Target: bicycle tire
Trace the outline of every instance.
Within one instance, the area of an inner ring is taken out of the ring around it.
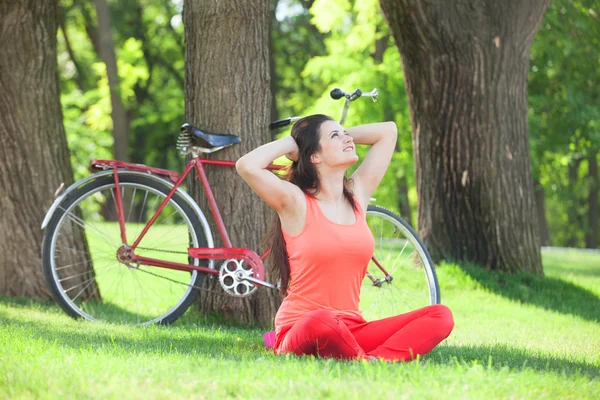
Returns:
[[[82,318],[93,321],[102,320],[108,322],[133,322],[126,318],[116,321],[91,315],[69,298],[61,284],[55,261],[56,257],[56,245],[61,228],[67,217],[77,223],[77,217],[76,212],[70,213],[85,200],[105,189],[111,190],[115,188],[113,175],[102,176],[83,185],[67,195],[62,201],[50,219],[44,234],[42,250],[42,264],[45,278],[55,300],[68,315],[75,318]],[[185,312],[198,296],[197,288],[201,286],[203,278],[205,274],[195,271],[189,274],[190,279],[179,283],[188,285],[179,300],[165,312],[157,316],[141,321],[138,314],[137,324],[171,324]],[[203,222],[189,204],[176,191],[166,206],[180,211],[184,220],[188,226],[188,247],[206,247],[207,243]],[[162,196],[166,197],[172,187],[149,176],[138,174],[119,173],[119,182],[123,193],[129,187],[146,188],[149,193],[155,194],[157,199]],[[186,261],[195,265],[207,265],[207,260],[192,259],[187,255],[187,247],[181,249],[181,253],[185,252]],[[86,230],[87,226],[83,226],[82,233],[86,238],[84,246],[90,257],[89,264],[94,265],[88,243]],[[95,275],[91,278],[98,282],[97,273],[92,265],[91,270]],[[133,209],[136,191],[134,190],[131,200],[131,205]],[[84,252],[78,249],[73,249],[72,253]],[[172,279],[162,275],[163,280],[167,281]],[[99,303],[95,303],[98,310],[102,307]],[[154,271],[158,271],[159,267],[150,267]],[[121,265],[131,271],[136,269]],[[72,243],[77,239],[72,238]]]
[[[368,268],[368,272],[371,276],[365,277],[361,290],[361,309],[366,319],[370,320],[386,318],[416,309],[431,304],[439,304],[441,300],[439,285],[433,262],[423,242],[411,226],[397,214],[383,207],[375,205],[369,205],[367,209],[367,222],[373,234],[376,244],[374,256],[381,262],[387,273],[383,273],[375,263],[371,261]],[[389,226],[390,238],[383,238],[384,225]],[[378,296],[373,300],[362,300],[366,296]],[[404,257],[403,251],[408,249],[413,251]],[[386,281],[386,275],[391,275],[391,280]],[[365,310],[368,305],[373,312]],[[391,266],[389,260],[394,260]],[[387,294],[381,293],[388,290]],[[419,264],[415,263],[418,258]],[[398,251],[400,245],[402,250]],[[382,226],[380,230],[378,224]]]

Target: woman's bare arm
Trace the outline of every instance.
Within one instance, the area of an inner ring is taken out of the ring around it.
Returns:
[[[368,204],[371,197],[377,188],[383,177],[390,163],[396,145],[397,137],[397,127],[395,122],[386,122],[367,124],[345,129],[352,136],[356,144],[372,145],[360,166],[353,174],[352,178],[354,182],[354,193],[363,209],[364,210]]]
[[[265,168],[276,158],[286,155],[291,159],[297,158],[298,147],[294,139],[289,136],[261,146],[253,150],[242,157],[236,162],[236,169],[239,174],[258,195],[271,207],[279,214],[292,204],[294,204],[301,194],[301,190],[295,185],[279,178]]]

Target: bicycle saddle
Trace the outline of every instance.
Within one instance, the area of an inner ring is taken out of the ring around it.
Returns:
[[[199,129],[194,127],[188,123],[184,123],[180,128],[182,132],[184,131],[196,138],[202,141],[207,143],[213,147],[229,146],[241,142],[241,138],[235,135],[225,134],[218,134],[205,132]]]

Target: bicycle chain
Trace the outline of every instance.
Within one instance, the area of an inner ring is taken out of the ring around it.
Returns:
[[[177,251],[173,250],[157,249],[153,248],[137,247],[137,249],[152,251],[164,252],[178,254],[188,254],[188,252]]]
[[[225,293],[209,289],[199,287],[195,285],[185,283],[177,281],[176,280],[159,275],[152,272],[141,269],[140,270],[139,265],[137,268],[133,267],[137,270],[172,282],[176,283],[199,290],[217,295],[228,297],[232,297]],[[188,254],[188,252],[177,251],[173,250],[157,249],[141,247],[137,247],[138,249],[152,251],[156,251],[177,254]],[[210,279],[214,277],[208,274]]]
[[[231,297],[231,296],[225,293],[215,291],[210,289],[202,288],[198,286],[181,282],[177,281],[173,279],[162,276],[149,271],[144,270],[139,268],[131,267],[139,271],[170,281],[184,286],[191,287],[200,291],[203,291],[209,293],[213,293],[213,294],[227,297]]]

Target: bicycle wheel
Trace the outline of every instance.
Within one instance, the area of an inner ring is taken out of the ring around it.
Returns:
[[[61,202],[49,222],[44,236],[42,260],[45,278],[57,302],[70,316],[109,322],[145,324],[156,323],[167,324],[173,322],[186,310],[196,297],[204,274],[126,263],[119,261],[123,247],[117,215],[114,175],[107,175],[91,181],[72,192]],[[135,251],[137,255],[186,264],[207,265],[208,261],[188,258],[187,247],[206,247],[206,239],[201,220],[185,200],[176,192],[166,205]],[[138,174],[119,173],[119,179],[127,242],[131,246],[172,187],[149,176]]]
[[[433,263],[424,245],[410,225],[396,214],[382,207],[369,205],[367,211],[366,219],[375,239],[374,259],[370,261],[367,274],[362,282],[360,308],[364,317],[367,321],[385,318],[407,312],[431,304],[438,304],[440,300],[439,286]]]

